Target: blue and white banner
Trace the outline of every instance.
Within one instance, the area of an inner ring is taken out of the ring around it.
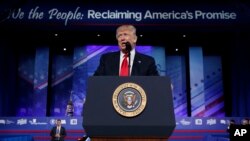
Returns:
[[[91,5],[87,4],[75,5],[43,4],[32,3],[13,8],[4,6],[0,7],[5,13],[2,20],[2,23],[8,25],[20,25],[24,26],[31,25],[35,27],[43,26],[46,27],[82,27],[89,27],[85,29],[90,29],[89,26],[109,26],[127,23],[144,26],[172,26],[181,25],[185,26],[194,25],[227,25],[244,24],[249,23],[249,9],[243,6],[229,5],[217,6],[219,5],[187,5],[183,6],[171,5],[161,5],[157,4],[151,5],[141,4],[139,10],[137,5],[99,5],[101,4]]]
[[[60,118],[62,125],[66,128],[67,134],[66,139],[67,141],[72,140],[76,140],[80,137],[84,136],[86,134],[82,125],[82,117],[23,117],[0,117],[0,137],[5,136],[21,136],[28,135],[32,137],[36,141],[48,141],[50,138],[49,133],[52,128],[55,124],[56,119]],[[183,117],[176,117],[176,127],[173,133],[168,140],[173,141],[177,141],[181,140],[190,141],[208,141],[229,140],[229,134],[227,131],[230,120],[235,120],[236,124],[240,124],[245,117],[226,117],[222,118],[210,117],[205,118]]]

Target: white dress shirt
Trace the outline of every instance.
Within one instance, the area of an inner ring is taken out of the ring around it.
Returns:
[[[57,126],[56,133],[57,131],[59,135],[60,134],[61,126]]]

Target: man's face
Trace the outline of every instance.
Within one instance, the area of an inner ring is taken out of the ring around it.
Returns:
[[[248,120],[244,120],[246,119],[242,120],[242,125],[247,125],[248,124]]]
[[[61,121],[57,120],[56,125],[59,126],[61,125]]]
[[[137,36],[131,31],[127,29],[125,29],[117,31],[117,37],[118,43],[120,50],[125,51],[126,47],[125,43],[128,42],[131,44],[132,48],[134,48],[134,44],[135,46],[137,40]]]

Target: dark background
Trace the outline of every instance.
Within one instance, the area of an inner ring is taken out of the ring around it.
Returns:
[[[143,45],[152,45],[169,46],[166,49],[168,53],[185,55],[188,58],[188,47],[197,45],[202,46],[205,55],[219,55],[222,59],[222,66],[225,98],[226,116],[250,116],[250,48],[249,42],[250,40],[250,28],[249,24],[228,25],[212,25],[208,24],[204,25],[193,25],[178,24],[174,25],[168,25],[160,27],[155,27],[144,25],[138,25],[137,28],[139,37],[138,44]],[[0,4],[2,8],[0,12],[1,21],[0,26],[0,41],[2,45],[0,48],[0,82],[1,90],[5,89],[9,89],[9,95],[14,94],[15,90],[11,89],[16,78],[17,65],[19,52],[28,52],[33,49],[36,44],[49,44],[51,48],[54,52],[60,53],[64,46],[70,47],[70,46],[90,44],[112,44],[116,43],[115,36],[115,29],[118,25],[99,26],[90,30],[80,29],[78,28],[74,30],[51,28],[48,30],[42,30],[38,28],[28,27],[10,26],[2,25],[6,16],[6,10],[18,7],[30,2],[39,2],[48,3],[52,2],[48,0],[2,0]],[[201,1],[191,0],[170,0],[172,1],[162,2],[154,1],[154,4],[172,4],[185,6],[186,5],[212,4],[218,5],[229,4],[239,6],[239,9],[249,11],[249,2],[242,0],[224,0],[220,1],[212,0],[205,0]],[[145,1],[119,1],[115,2],[107,1],[103,1],[99,2],[95,0],[94,1],[72,0],[55,0],[54,3],[67,4],[113,4],[126,5],[127,3],[137,5],[138,7],[143,4],[153,4]],[[26,46],[19,46],[27,41],[31,42]],[[15,99],[9,98],[6,102],[11,101],[9,102],[15,101]],[[179,52],[174,51],[178,46]],[[5,42],[10,46],[4,46]],[[54,35],[58,33],[58,37]],[[1,94],[1,98],[5,98]]]

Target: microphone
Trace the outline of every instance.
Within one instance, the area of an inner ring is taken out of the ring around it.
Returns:
[[[126,49],[125,50],[130,53],[131,49],[132,51],[132,47],[130,43],[131,42],[126,42],[125,45],[126,45]]]
[[[127,51],[128,55],[129,62],[128,65],[129,71],[128,72],[128,76],[130,76],[130,51],[132,50],[132,46],[131,46],[130,42],[126,42],[125,44],[126,46],[125,50]]]

